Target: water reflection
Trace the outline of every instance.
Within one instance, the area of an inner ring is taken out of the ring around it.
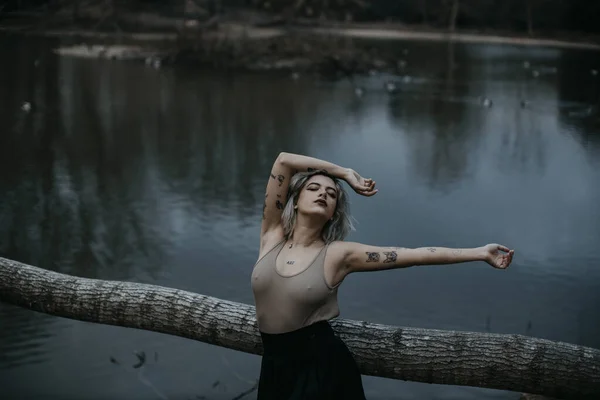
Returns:
[[[243,220],[253,216],[262,202],[262,186],[274,157],[282,149],[306,153],[305,145],[314,115],[318,114],[319,102],[307,101],[307,86],[299,85],[292,91],[277,85],[263,86],[259,92],[253,76],[242,78],[222,76],[217,79],[200,79],[196,75],[170,72],[143,77],[136,65],[111,66],[64,58],[43,65],[46,77],[35,84],[33,103],[36,110],[29,115],[11,113],[6,117],[28,122],[16,126],[3,137],[3,188],[13,201],[3,201],[2,218],[10,219],[8,226],[20,226],[19,233],[8,234],[14,243],[2,252],[22,257],[29,253],[28,261],[38,265],[51,265],[47,255],[59,265],[133,266],[133,261],[158,266],[161,245],[170,241],[159,232],[170,232],[175,217],[167,214],[177,209],[185,214],[184,219],[201,217],[218,213]],[[27,89],[17,87],[8,89],[5,99],[26,98]],[[97,275],[92,271],[77,271],[85,275]],[[19,208],[33,206],[33,213]],[[8,170],[11,165],[21,169],[17,172]],[[45,263],[33,255],[44,255]],[[28,124],[31,120],[40,122],[32,126]],[[28,205],[18,200],[28,198]],[[31,251],[33,245],[40,250]]]
[[[591,104],[590,77],[574,77],[598,59],[585,52],[574,66],[571,52],[423,43],[380,44],[397,47],[398,59],[406,62],[399,77],[380,75],[358,79],[366,94],[357,99],[350,82],[313,82],[303,76],[295,82],[286,76],[218,73],[198,70],[156,70],[137,65],[58,58],[50,53],[50,42],[3,39],[0,57],[9,54],[15,62],[0,64],[0,114],[5,128],[0,140],[0,255],[47,268],[83,276],[157,283],[238,301],[252,302],[247,278],[255,258],[265,181],[274,156],[281,150],[315,155],[372,174],[383,188],[376,199],[352,199],[360,227],[352,239],[371,243],[415,246],[480,244],[485,241],[505,241],[520,248],[514,271],[503,275],[465,268],[400,271],[349,278],[340,295],[345,317],[387,323],[437,328],[521,333],[599,346],[600,322],[594,312],[598,302],[598,257],[594,250],[600,234],[599,146],[595,117],[573,118],[568,110]],[[170,354],[156,369],[164,393],[179,393],[178,382],[186,382],[188,394],[232,374],[204,360],[222,356],[224,350],[155,335],[56,319],[0,304],[0,368],[11,373],[14,394],[28,390],[26,380],[51,367],[85,384],[82,393],[91,389],[109,396],[109,386],[136,397],[138,388],[126,386],[108,358],[114,354],[130,354],[133,348]],[[400,391],[422,398],[480,398],[491,393],[366,379],[370,398],[385,398]],[[228,352],[229,361],[249,377],[257,375],[257,358]],[[382,87],[387,79],[399,80],[400,93],[390,96]],[[30,112],[19,109],[25,100],[33,104]],[[50,388],[50,380],[38,383],[41,391]],[[545,72],[533,78],[531,68]]]

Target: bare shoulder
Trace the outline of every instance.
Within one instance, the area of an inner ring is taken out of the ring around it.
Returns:
[[[330,243],[327,252],[327,262],[339,266],[343,265],[348,253],[348,243],[343,241],[335,241]]]

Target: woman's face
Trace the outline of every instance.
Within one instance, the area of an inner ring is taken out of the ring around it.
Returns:
[[[299,213],[314,215],[321,215],[325,221],[332,218],[336,208],[338,195],[336,185],[332,179],[323,175],[314,175],[308,179],[300,193],[297,204]]]

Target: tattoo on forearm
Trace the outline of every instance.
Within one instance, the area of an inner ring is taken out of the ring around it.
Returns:
[[[285,176],[283,175],[279,175],[278,174],[277,179],[279,181],[279,185],[280,187],[283,183],[285,179]]]
[[[278,200],[276,200],[276,205],[277,209],[282,210],[284,209],[284,206],[282,202]]]
[[[438,250],[435,248],[431,247],[430,246],[427,250],[431,252],[432,253],[434,253]]]
[[[462,254],[462,250],[458,249],[454,250],[453,249],[453,253],[454,255],[458,255]]]
[[[309,167],[307,168],[307,172],[312,172],[317,171],[317,169]],[[320,170],[326,173],[328,173],[327,170],[323,169]]]
[[[383,262],[385,263],[396,262],[397,258],[397,254],[396,251],[392,251],[390,252],[384,252],[384,254],[386,257],[386,258]]]
[[[378,262],[380,258],[380,254],[376,252],[366,252],[366,253],[368,256],[366,262]]]

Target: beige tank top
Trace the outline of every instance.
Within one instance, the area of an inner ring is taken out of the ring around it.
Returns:
[[[305,269],[291,276],[283,276],[276,270],[276,260],[286,241],[282,241],[255,263],[251,278],[252,289],[254,294],[259,331],[272,334],[284,333],[299,329],[319,321],[332,319],[339,315],[339,309],[337,299],[338,286],[332,288],[326,283],[324,273],[324,262],[328,245],[321,249],[311,264]]]

